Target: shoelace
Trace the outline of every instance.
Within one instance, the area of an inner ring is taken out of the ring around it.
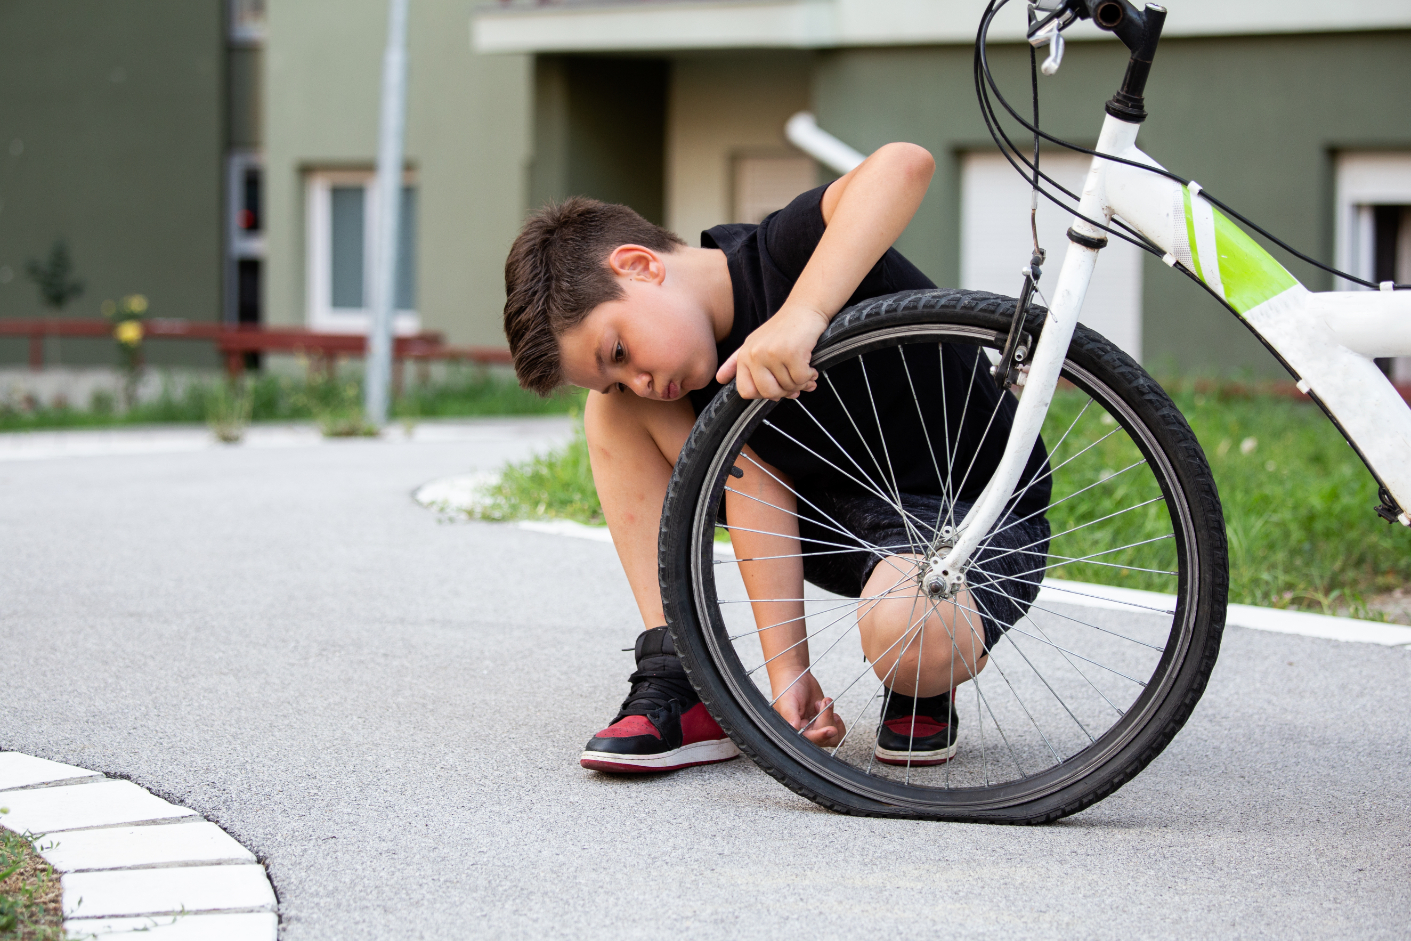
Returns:
[[[675,671],[639,669],[629,676],[632,687],[614,722],[631,715],[649,716],[661,710],[669,711],[674,704],[679,714],[698,699],[683,670],[678,667]]]

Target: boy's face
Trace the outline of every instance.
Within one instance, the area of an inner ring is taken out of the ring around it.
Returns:
[[[621,246],[608,258],[624,297],[598,305],[584,320],[561,335],[559,342],[565,380],[574,385],[603,392],[626,390],[644,398],[673,401],[710,383],[718,366],[713,320],[682,272],[666,277],[670,256],[636,246]]]

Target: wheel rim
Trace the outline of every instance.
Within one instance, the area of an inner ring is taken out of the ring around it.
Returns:
[[[716,514],[743,446],[778,407],[808,410],[808,396],[795,403],[750,402],[741,410],[708,465],[692,521],[691,556],[693,599],[709,655],[747,722],[821,781],[902,811],[979,813],[1037,800],[1075,784],[1129,748],[1167,702],[1191,644],[1202,581],[1191,511],[1171,460],[1131,405],[1091,370],[1070,360],[1044,430],[1053,492],[1047,513],[1052,534],[1042,563],[1046,590],[992,648],[977,678],[958,684],[954,696],[960,714],[958,755],[942,765],[881,765],[873,751],[884,696],[897,671],[881,676],[860,659],[856,611],[871,599],[844,599],[814,590],[804,592],[813,669],[848,726],[844,742],[826,750],[807,741],[774,711],[758,636],[761,629],[739,577],[740,560],[722,557],[715,542]],[[978,327],[933,324],[886,328],[841,342],[815,358],[824,386],[830,373],[855,362],[860,370],[907,363],[898,353],[941,343],[998,348],[1004,335]],[[1085,582],[1104,582],[1173,594],[1176,602],[1157,605],[1139,595],[1095,609]],[[888,466],[875,455],[847,457],[841,445],[832,459],[886,495]],[[930,627],[902,637],[902,652],[937,636]],[[832,519],[802,495],[797,515]],[[936,532],[900,511],[923,539]],[[996,524],[989,538],[1013,525],[1012,518]],[[912,395],[918,413],[935,405]],[[838,543],[852,545],[836,525]]]

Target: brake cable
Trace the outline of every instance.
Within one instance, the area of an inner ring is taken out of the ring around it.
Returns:
[[[990,370],[1001,392],[1024,383],[1023,365],[1033,340],[1023,329],[1047,254],[1040,245],[1037,229],[1037,214],[1039,190],[1040,139],[1036,133],[1033,139],[1033,173],[1030,206],[1032,252],[1029,264],[1022,272],[1023,279],[1003,351],[999,360]],[[1039,106],[1037,52],[1031,44],[1029,51],[1034,122],[1036,129],[1039,123]],[[1034,29],[1035,7],[1030,3],[1028,14],[1031,29]]]
[[[1070,150],[1158,174],[1189,188],[1193,182],[1165,169],[1088,149],[1042,132],[1036,119],[1031,125],[1005,99],[990,69],[986,52],[988,30],[992,21],[1009,0],[990,0],[983,14],[977,37],[975,64],[977,94],[988,131],[1010,163],[1022,176],[1029,177],[1020,167],[1020,163],[1033,172],[1033,189],[1062,209],[1074,212],[1080,219],[1159,256],[1165,254],[1139,233],[1122,223],[1117,225],[1138,238],[1133,238],[1108,225],[1088,218],[1038,186],[1037,181],[1040,177],[1074,200],[1080,198],[1039,170],[1037,155],[1031,164],[1004,131],[989,99],[990,90],[1014,120],[1035,136],[1036,151],[1040,138]],[[1315,259],[1294,248],[1200,187],[1199,192],[1207,201],[1302,261],[1345,280],[1372,289],[1379,289],[1381,285],[1349,274]],[[1071,0],[1030,28],[1031,36],[1071,6]],[[1411,289],[1411,284],[1392,283],[1393,290]],[[1037,87],[1035,74],[1034,99],[1037,116]]]

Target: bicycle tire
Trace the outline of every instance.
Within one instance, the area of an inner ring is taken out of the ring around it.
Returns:
[[[1080,512],[1082,494],[1095,491],[1150,497],[1114,515],[1125,520],[1084,523],[1054,536],[1101,542],[1103,532],[1168,519],[1171,534],[1083,557],[1061,555],[1046,542],[1043,577],[1057,569],[1154,580],[1174,587],[1174,611],[1118,601],[1115,613],[1066,614],[1079,591],[1060,587],[1042,609],[1038,602],[993,647],[978,677],[954,690],[957,703],[974,687],[975,720],[958,724],[963,754],[939,769],[897,771],[836,749],[832,753],[805,740],[777,714],[744,659],[750,642],[730,633],[726,620],[754,603],[726,610],[720,586],[729,580],[729,562],[716,559],[716,523],[730,472],[749,438],[782,403],[742,400],[731,383],[704,409],[677,461],[664,505],[659,540],[659,572],[666,615],[680,658],[707,708],[745,754],[791,790],[831,810],[858,815],[1031,824],[1059,820],[1110,795],[1150,763],[1184,725],[1202,694],[1217,656],[1224,623],[1228,577],[1227,544],[1217,490],[1202,448],[1174,403],[1141,366],[1099,334],[1079,325],[1064,363],[1065,395],[1088,398],[1048,459],[1054,495],[1046,515]],[[814,362],[824,375],[870,356],[931,343],[1002,349],[1016,301],[976,291],[923,290],[868,300],[839,314],[815,349]],[[1006,731],[999,714],[1019,714],[980,686],[1002,649],[1015,675],[1000,674],[1054,760],[1031,774],[1024,760],[1050,760],[1021,722]],[[1140,458],[1137,475],[1108,487],[1120,474],[1101,467],[1090,485],[1087,454],[1100,461],[1134,446]],[[998,731],[1018,773],[995,766],[994,781],[983,737],[987,728]],[[1077,673],[1118,716],[1095,734],[1083,721],[1105,709],[1069,673]],[[1078,640],[1131,673],[1151,669],[1145,682],[1052,640],[1054,636],[1076,648]],[[1062,715],[1047,699],[1057,700],[1088,741],[1059,727]],[[1037,338],[1045,312],[1036,309],[1025,326]],[[1137,684],[1124,708],[1122,683],[1097,667]],[[1048,732],[1032,711],[1041,709],[1058,717]],[[818,674],[846,633],[813,662]],[[1120,618],[1121,629],[1107,628],[1083,618]],[[849,724],[865,744],[867,713],[859,710],[862,725]],[[1052,697],[1019,670],[1022,658]],[[1059,462],[1060,449],[1086,443],[1096,441]],[[976,735],[984,758],[983,778],[974,757]],[[1079,490],[1060,499],[1070,474]],[[1092,404],[1097,403],[1096,431],[1088,432]],[[1034,663],[1039,659],[1054,665],[1046,676]],[[1169,560],[1140,567],[1133,562],[1158,557]],[[1019,689],[1038,690],[1026,704]],[[820,617],[809,615],[809,639]],[[922,425],[922,403],[912,390]]]

